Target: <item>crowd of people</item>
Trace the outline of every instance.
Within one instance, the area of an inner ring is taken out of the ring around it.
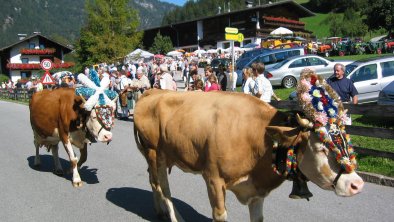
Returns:
[[[218,91],[236,91],[236,85],[238,76],[231,63],[227,66],[219,65],[218,71],[214,72],[212,67],[207,63],[203,72],[199,72],[198,64],[200,61],[193,58],[182,57],[177,59],[169,58],[153,58],[144,62],[142,61],[123,64],[116,64],[108,65],[104,63],[90,68],[85,68],[84,74],[89,77],[90,69],[95,69],[100,79],[106,74],[110,80],[109,89],[118,93],[117,114],[118,119],[127,119],[133,115],[133,111],[136,103],[145,90],[153,88],[163,89],[176,91],[178,87],[174,79],[183,80],[185,84],[185,91],[199,91],[203,92]],[[241,92],[257,97],[261,100],[270,103],[272,98],[279,101],[279,97],[275,95],[273,88],[269,80],[264,76],[265,68],[263,63],[259,62],[247,67],[242,70],[242,79],[243,77]],[[62,87],[76,88],[80,86],[76,75],[70,72],[64,71],[52,75],[55,81],[55,85],[43,86],[40,79],[32,77],[23,85],[19,79],[15,85],[11,80],[1,83],[1,88],[11,90],[23,88],[27,89],[29,93],[29,97],[34,93],[42,90],[47,87],[55,88]],[[353,102],[357,103],[357,93],[354,87],[350,87],[348,82],[342,84],[341,72],[344,66],[336,65],[334,71],[336,75],[336,79],[329,79],[328,81],[346,103],[351,97]],[[345,87],[352,89],[345,92],[339,90]]]

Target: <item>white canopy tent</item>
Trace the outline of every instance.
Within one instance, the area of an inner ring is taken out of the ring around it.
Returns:
[[[215,53],[219,52],[218,51],[217,49],[210,49],[206,51],[208,52],[206,53],[212,53],[210,54]]]
[[[280,27],[274,30],[269,34],[274,35],[292,35],[293,33],[294,32],[288,29],[283,27]]]
[[[169,52],[165,55],[174,57],[181,56],[184,54],[182,52],[178,51],[171,51]]]
[[[154,56],[155,55],[147,51],[142,50],[142,49],[139,48],[135,50],[127,55],[126,54],[125,61],[125,62],[136,61],[136,60],[150,58]]]

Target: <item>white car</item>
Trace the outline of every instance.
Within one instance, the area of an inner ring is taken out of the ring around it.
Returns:
[[[394,56],[387,56],[383,57],[378,57],[367,59],[357,61],[346,66],[346,77],[352,80],[359,94],[358,99],[359,103],[372,102],[376,102],[382,89],[394,81]]]
[[[296,86],[299,79],[301,71],[306,68],[314,69],[317,74],[322,76],[325,78],[330,77],[334,72],[334,66],[336,63],[340,63],[346,66],[348,64],[352,63],[353,61],[340,60],[336,61],[329,60],[319,56],[315,55],[303,55],[301,56],[296,56],[286,59],[272,67],[266,69],[266,76],[270,81],[273,86],[282,86],[286,88],[292,88]]]

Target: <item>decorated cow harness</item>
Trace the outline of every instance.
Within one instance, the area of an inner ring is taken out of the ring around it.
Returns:
[[[356,158],[349,135],[345,131],[345,123],[348,117],[338,96],[326,82],[325,80],[310,70],[304,70],[301,75],[300,82],[297,87],[297,93],[299,104],[307,118],[312,121],[314,131],[326,148],[333,152],[340,166],[340,170],[334,181],[334,186],[343,172],[351,173],[356,169],[357,165]],[[296,157],[298,144],[294,142],[291,146],[284,149],[285,151],[278,149],[282,146],[278,142],[274,142],[273,151],[274,160],[272,165],[276,173],[286,176],[295,173],[297,168],[297,161]],[[287,164],[283,168],[283,162]],[[282,166],[277,164],[282,162]],[[281,160],[277,158],[286,158]]]
[[[101,81],[100,81],[96,71],[92,70],[90,73],[91,80],[86,75],[82,74],[78,74],[78,79],[85,87],[80,87],[75,90],[76,95],[80,96],[85,101],[84,106],[85,110],[90,111],[94,110],[101,127],[98,133],[100,133],[102,129],[110,130],[114,124],[114,109],[115,105],[113,101],[117,96],[116,93],[107,89],[110,82],[109,78],[106,76],[103,77]]]

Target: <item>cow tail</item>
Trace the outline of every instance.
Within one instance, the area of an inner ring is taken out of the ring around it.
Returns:
[[[146,157],[146,151],[144,146],[143,145],[143,140],[140,136],[139,132],[134,122],[134,136],[137,147],[144,156]]]

